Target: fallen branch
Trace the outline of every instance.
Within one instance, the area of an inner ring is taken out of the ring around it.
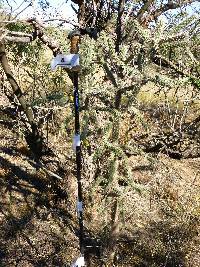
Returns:
[[[59,180],[60,180],[64,179],[55,173],[46,168],[42,163],[38,161],[39,162],[36,162],[32,160],[28,160],[34,167],[38,169],[39,168],[40,168],[48,175]]]

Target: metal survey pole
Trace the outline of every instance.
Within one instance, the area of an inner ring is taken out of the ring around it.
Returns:
[[[79,95],[78,82],[79,80],[78,73],[80,69],[79,61],[79,57],[78,50],[79,52],[80,32],[77,30],[71,32],[68,37],[71,41],[70,54],[67,55],[63,54],[59,54],[54,57],[51,62],[51,67],[52,71],[56,70],[58,67],[65,68],[71,71],[70,76],[72,78],[74,89],[74,100],[75,122],[75,133],[73,143],[73,147],[75,151],[76,155],[76,166],[77,164],[76,172],[78,189],[77,204],[77,209],[79,225],[79,241],[81,256],[77,258],[75,262],[70,266],[75,267],[81,267],[85,266],[84,254],[85,254],[83,221],[83,198],[82,187],[81,170],[82,166],[81,161],[81,150],[80,131],[79,108]]]
[[[79,78],[78,72],[76,69],[72,69],[73,79],[74,93],[74,97],[75,119],[75,135],[74,140],[75,144],[76,156],[76,162],[77,168],[76,172],[77,176],[78,194],[77,208],[79,224],[79,242],[81,255],[84,256],[84,239],[83,218],[83,201],[82,184],[81,171],[82,167],[81,152],[80,131],[79,107],[79,90],[78,86]],[[78,54],[79,50],[80,35],[79,31],[72,31],[69,35],[70,41],[71,39],[71,44],[70,53],[73,54]]]

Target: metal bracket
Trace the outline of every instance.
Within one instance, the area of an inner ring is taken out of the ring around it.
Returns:
[[[53,71],[57,69],[58,67],[65,68],[73,70],[78,70],[80,66],[79,63],[79,54],[70,54],[68,55],[60,54],[58,55],[52,59],[51,64],[51,70]]]

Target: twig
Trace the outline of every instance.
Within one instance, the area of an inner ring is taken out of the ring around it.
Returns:
[[[42,21],[43,23],[53,21],[59,21],[63,22],[68,23],[75,27],[78,27],[80,25],[77,23],[75,23],[70,20],[65,19],[61,18],[50,18]]]
[[[34,165],[34,166],[38,168],[38,167],[42,169],[44,172],[50,176],[55,178],[59,180],[62,180],[63,178],[53,172],[48,169],[40,162],[36,162],[32,160],[27,160]]]
[[[22,13],[30,6],[33,4],[29,3],[26,7],[23,8],[20,12],[15,15],[14,20],[16,18]],[[20,7],[22,5],[21,3]]]
[[[37,106],[33,106],[33,109],[39,110],[43,110],[47,111],[52,110],[53,111],[57,110],[61,110],[67,107],[67,105],[63,105],[65,106],[61,106],[47,107]]]

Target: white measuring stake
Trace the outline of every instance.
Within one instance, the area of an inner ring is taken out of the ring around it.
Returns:
[[[53,71],[57,69],[59,67],[71,69],[71,68],[79,66],[79,54],[70,54],[68,55],[60,54],[53,58],[53,60],[51,62],[51,70]]]
[[[72,147],[74,151],[75,153],[76,151],[76,147],[79,147],[81,143],[80,136],[81,135],[77,134],[75,135],[74,135]]]
[[[82,257],[77,258],[75,262],[73,263],[72,263],[71,267],[84,267],[85,265],[84,257],[80,256]]]
[[[81,201],[77,201],[77,210],[78,214],[81,212],[83,212],[83,202]]]

